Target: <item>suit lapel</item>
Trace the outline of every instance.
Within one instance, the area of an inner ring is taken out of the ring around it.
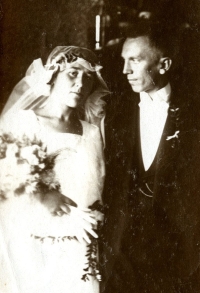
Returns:
[[[180,139],[179,141],[180,133],[180,108],[175,105],[170,105],[169,109],[168,116],[165,126],[160,144],[157,155],[156,170],[154,186],[154,200],[160,201],[167,195],[165,194],[172,195],[174,192],[174,188],[176,184],[177,168],[177,158],[179,157],[180,149]]]

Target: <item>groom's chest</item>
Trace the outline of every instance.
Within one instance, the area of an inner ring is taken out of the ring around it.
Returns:
[[[175,106],[170,105],[167,113],[165,122],[162,119],[162,130],[159,128],[159,136],[157,132],[158,128],[150,125],[151,133],[148,133],[149,129],[147,127],[145,135],[148,137],[148,134],[152,136],[150,140],[143,141],[143,152],[142,154],[141,137],[141,120],[140,109],[136,103],[135,108],[132,113],[132,118],[131,116],[130,122],[127,126],[128,132],[128,138],[123,139],[124,142],[122,155],[127,159],[127,168],[130,170],[136,170],[137,174],[141,165],[142,161],[144,166],[144,160],[143,156],[149,157],[148,156],[148,149],[151,149],[151,142],[153,143],[154,139],[157,138],[156,145],[153,149],[153,153],[149,167],[150,169],[152,164],[154,164],[155,173],[162,171],[166,173],[172,171],[172,165],[178,160],[180,148],[180,133],[179,124],[180,126],[179,117],[179,109]],[[142,131],[145,131],[144,126]],[[146,151],[147,153],[143,153]]]

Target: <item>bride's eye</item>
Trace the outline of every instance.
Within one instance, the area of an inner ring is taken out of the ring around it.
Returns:
[[[90,72],[86,73],[87,80],[88,79],[93,79],[94,75],[94,73],[93,72]]]
[[[68,74],[70,77],[77,77],[78,73],[78,71],[74,70],[73,71],[69,71]]]

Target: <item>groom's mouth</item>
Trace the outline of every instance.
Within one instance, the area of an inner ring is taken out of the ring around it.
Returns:
[[[128,79],[128,82],[131,84],[135,84],[137,81],[137,79]]]
[[[81,98],[84,96],[82,95],[84,94],[80,93],[74,91],[69,92],[72,93],[80,97]]]

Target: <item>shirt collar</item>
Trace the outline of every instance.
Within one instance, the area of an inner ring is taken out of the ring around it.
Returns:
[[[159,90],[153,94],[152,93],[151,97],[145,92],[141,92],[140,94],[140,98],[141,102],[147,100],[147,99],[153,102],[162,102],[169,103],[169,99],[171,94],[171,86],[169,82],[167,85]]]

